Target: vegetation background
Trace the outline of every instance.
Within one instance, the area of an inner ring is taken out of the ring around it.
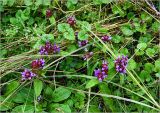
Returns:
[[[159,55],[160,48],[159,43],[160,17],[160,6],[158,0],[0,0],[0,14],[1,18],[0,27],[0,73],[1,81],[0,112],[25,112],[29,113],[36,112],[59,112],[63,113],[80,112],[160,112],[159,95],[160,60]],[[116,71],[114,61],[119,57],[117,56],[128,56],[128,64],[126,68],[126,73],[123,74]],[[95,71],[100,68],[103,63],[103,60],[107,61],[108,65],[107,77],[100,82],[95,75]],[[55,47],[51,54],[39,54],[41,47],[45,46],[46,42],[50,42]],[[22,81],[22,73],[26,68],[37,74],[30,80],[26,79]],[[46,64],[36,71],[33,68],[33,62],[37,59],[44,59]],[[112,39],[106,41],[102,40],[103,35]],[[88,42],[81,46],[83,40]]]

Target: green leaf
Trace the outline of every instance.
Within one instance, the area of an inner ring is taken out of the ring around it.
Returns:
[[[154,67],[154,65],[150,63],[145,63],[145,65],[143,66],[145,66],[144,70],[150,73],[153,71]]]
[[[9,82],[11,83],[7,85],[6,90],[5,96],[6,94],[6,96],[13,92],[20,84],[18,81],[11,81],[13,82]]]
[[[128,68],[129,69],[131,70],[136,69],[137,64],[136,63],[132,58],[130,61],[129,59]]]
[[[7,101],[4,102],[4,103],[0,105],[0,111],[6,111],[12,109],[14,107],[14,103]],[[1,94],[0,99],[1,104],[5,99]]]
[[[37,98],[41,93],[43,86],[43,82],[41,80],[37,79],[35,79],[34,82],[34,89],[36,97]]]
[[[155,32],[158,32],[160,29],[160,23],[156,21],[152,24],[152,25],[151,29]]]
[[[122,31],[124,35],[129,36],[133,35],[133,31],[131,30],[129,26],[122,26],[121,28],[121,32]]]
[[[137,46],[138,49],[143,50],[147,47],[147,44],[145,43],[139,43]]]
[[[140,77],[143,82],[147,79],[150,78],[150,75],[147,71],[143,70],[142,70],[139,76],[140,76]]]
[[[43,34],[40,40],[41,44],[45,44],[47,41],[52,42],[54,42],[54,35],[52,34]]]
[[[32,105],[21,105],[17,106],[11,111],[14,112],[21,113],[19,112],[24,113],[34,113],[34,108],[36,108]]]
[[[74,32],[72,28],[70,28],[68,32],[66,32],[63,34],[64,38],[68,39],[69,40],[75,40],[75,37]]]
[[[108,106],[111,110],[113,112],[118,111],[115,106],[115,103],[112,98],[109,98],[104,96],[102,97],[104,102],[105,106]],[[101,93],[106,94],[111,94],[111,92],[107,84],[105,83],[101,83],[103,84],[99,84],[99,88]]]
[[[86,21],[77,21],[77,23],[81,28],[82,30],[87,31],[91,31],[91,25]]]
[[[8,0],[8,4],[9,6],[13,6],[13,4],[17,1],[15,0]]]
[[[92,87],[98,84],[100,82],[96,79],[92,79],[87,82],[89,83],[87,83],[85,88],[87,88],[87,89]]]
[[[50,23],[53,25],[57,24],[56,23],[56,21],[54,17],[54,16],[53,16],[49,18]]]
[[[146,12],[142,12],[141,14],[141,18],[143,21],[150,22],[152,21],[152,17],[148,14]]]
[[[71,91],[63,87],[57,87],[59,88],[55,89],[54,94],[53,92],[52,96],[53,99],[51,99],[55,102],[59,102],[64,100],[68,98],[71,94]]]
[[[147,48],[146,50],[146,54],[150,57],[154,57],[156,50],[155,52],[154,48]]]
[[[125,13],[122,9],[120,5],[113,5],[112,8],[112,12],[115,14],[121,14],[119,15],[123,17],[124,15],[125,17]]]
[[[118,35],[114,35],[113,34],[112,39],[114,43],[119,43],[122,39],[122,37]]]
[[[59,32],[64,32],[68,31],[69,28],[70,30],[70,25],[66,23],[61,23],[63,24],[58,24],[58,28]]]
[[[155,66],[154,70],[157,72],[160,72],[160,59],[159,59],[155,61]]]
[[[24,0],[24,4],[27,6],[29,6],[33,4],[32,1],[33,0]]]
[[[78,35],[78,39],[81,40],[87,40],[89,36],[86,31],[82,30],[80,31],[79,31]]]

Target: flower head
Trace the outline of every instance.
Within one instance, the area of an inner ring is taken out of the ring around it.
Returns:
[[[44,59],[39,59],[32,61],[32,64],[31,65],[33,69],[39,69],[44,67],[45,61]]]
[[[111,37],[106,35],[104,36],[102,36],[101,39],[102,41],[106,42],[111,40]]]
[[[83,57],[84,60],[86,60],[92,57],[93,53],[94,52],[87,52]]]
[[[76,20],[74,16],[71,16],[67,18],[67,23],[71,25],[69,26],[72,26],[76,24]]]
[[[103,61],[102,64],[102,71],[104,71],[107,76],[108,74],[108,65],[107,61]]]
[[[37,75],[33,73],[29,70],[27,69],[26,69],[25,68],[24,72],[20,73],[22,74],[22,80],[28,80],[33,79],[31,78]]]
[[[128,57],[126,56],[119,57],[121,56],[119,56],[115,61],[115,65],[116,71],[122,74],[125,74],[126,73],[126,69],[128,62]]]
[[[83,46],[87,45],[88,41],[89,40],[85,40],[81,41],[78,41],[79,47],[83,47]]]
[[[45,46],[42,46],[40,49],[40,53],[41,55],[44,54],[46,55],[54,53],[58,53],[60,51],[60,47],[55,44],[53,46],[50,42],[46,42]]]
[[[46,17],[49,18],[52,16],[52,12],[49,8],[47,11],[46,9]]]
[[[100,70],[101,69],[98,69],[94,71],[95,76],[99,79],[98,80],[102,82],[104,78],[108,77],[107,76],[105,72]]]

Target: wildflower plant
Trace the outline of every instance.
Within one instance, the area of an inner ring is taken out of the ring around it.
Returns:
[[[158,95],[160,71],[159,46],[159,28],[160,24],[159,20],[158,1],[154,0],[146,0],[142,1],[130,0],[48,0],[2,0],[0,3],[1,24],[0,53],[0,67],[1,83],[0,112],[11,112],[16,113],[27,112],[31,113],[40,112],[51,112],[55,113],[60,112],[66,113],[79,112],[84,112],[88,113],[95,112],[151,112],[160,113],[160,107]]]

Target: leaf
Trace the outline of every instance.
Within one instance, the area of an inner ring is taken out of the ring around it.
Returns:
[[[155,52],[154,48],[147,48],[146,50],[146,54],[150,57],[154,57],[156,50]]]
[[[15,0],[8,0],[8,4],[9,6],[13,6],[13,4],[17,1]]]
[[[41,80],[37,79],[35,79],[34,82],[34,89],[36,97],[37,98],[41,93],[43,86],[43,82]]]
[[[29,6],[33,4],[32,1],[33,0],[24,0],[24,4],[27,6]]]
[[[143,66],[145,66],[144,70],[150,73],[153,71],[154,67],[154,65],[150,63],[145,63],[145,65]]]
[[[112,8],[112,12],[115,14],[121,14],[119,15],[123,17],[124,15],[125,17],[125,13],[122,9],[120,5],[113,5]]]
[[[68,31],[69,28],[70,30],[70,25],[66,23],[61,23],[63,24],[58,24],[58,28],[59,32],[64,32]]]
[[[115,103],[112,98],[104,97],[105,96],[102,97],[104,102],[105,106],[108,106],[109,110],[110,108],[112,112],[118,111],[115,106]],[[101,83],[103,84],[99,84],[99,88],[101,93],[106,94],[111,94],[111,92],[107,84],[105,83]]]
[[[6,101],[2,104],[0,106],[0,111],[6,111],[12,109],[14,107],[14,103],[10,102],[8,100]],[[3,102],[5,99],[1,94],[0,98],[0,102]]]
[[[114,43],[119,43],[121,41],[122,37],[118,35],[114,35],[113,34],[112,39]]]
[[[133,31],[128,27],[130,26],[122,26],[121,28],[121,32],[122,31],[124,35],[129,36],[133,35]]]
[[[68,98],[71,94],[71,91],[63,87],[57,87],[59,88],[55,89],[54,94],[53,92],[52,96],[53,99],[51,99],[55,102],[59,102],[64,100]]]
[[[6,94],[6,96],[13,92],[20,84],[18,81],[11,81],[13,82],[9,82],[11,83],[7,85],[5,96]]]
[[[131,70],[136,69],[137,64],[136,63],[132,58],[130,61],[129,59],[128,68],[129,69]]]
[[[56,21],[54,17],[55,16],[51,16],[49,19],[50,23],[53,25],[57,24],[56,23]]]
[[[92,87],[98,84],[100,82],[96,79],[92,79],[87,82],[89,83],[87,83],[85,88],[87,88],[87,89]]]
[[[82,30],[87,31],[91,31],[91,25],[86,21],[77,21],[77,23],[81,28]]]
[[[26,113],[34,113],[34,108],[36,108],[32,105],[21,105],[17,106],[11,111],[14,112],[21,113],[19,112],[23,113],[25,112]]]
[[[69,40],[75,40],[75,37],[74,32],[72,28],[70,28],[68,32],[66,32],[63,34],[64,38],[68,39]]]
[[[160,23],[156,21],[156,22],[153,23],[151,28],[154,32],[158,32],[160,29]]]
[[[80,31],[79,31],[78,35],[78,39],[81,40],[87,40],[89,36],[86,32],[87,31],[82,30]]]
[[[147,44],[145,43],[139,43],[137,46],[138,49],[143,50],[147,47]]]
[[[155,64],[155,69],[154,67],[155,72],[160,72],[160,59],[158,59],[157,61],[156,59],[154,66]]]

